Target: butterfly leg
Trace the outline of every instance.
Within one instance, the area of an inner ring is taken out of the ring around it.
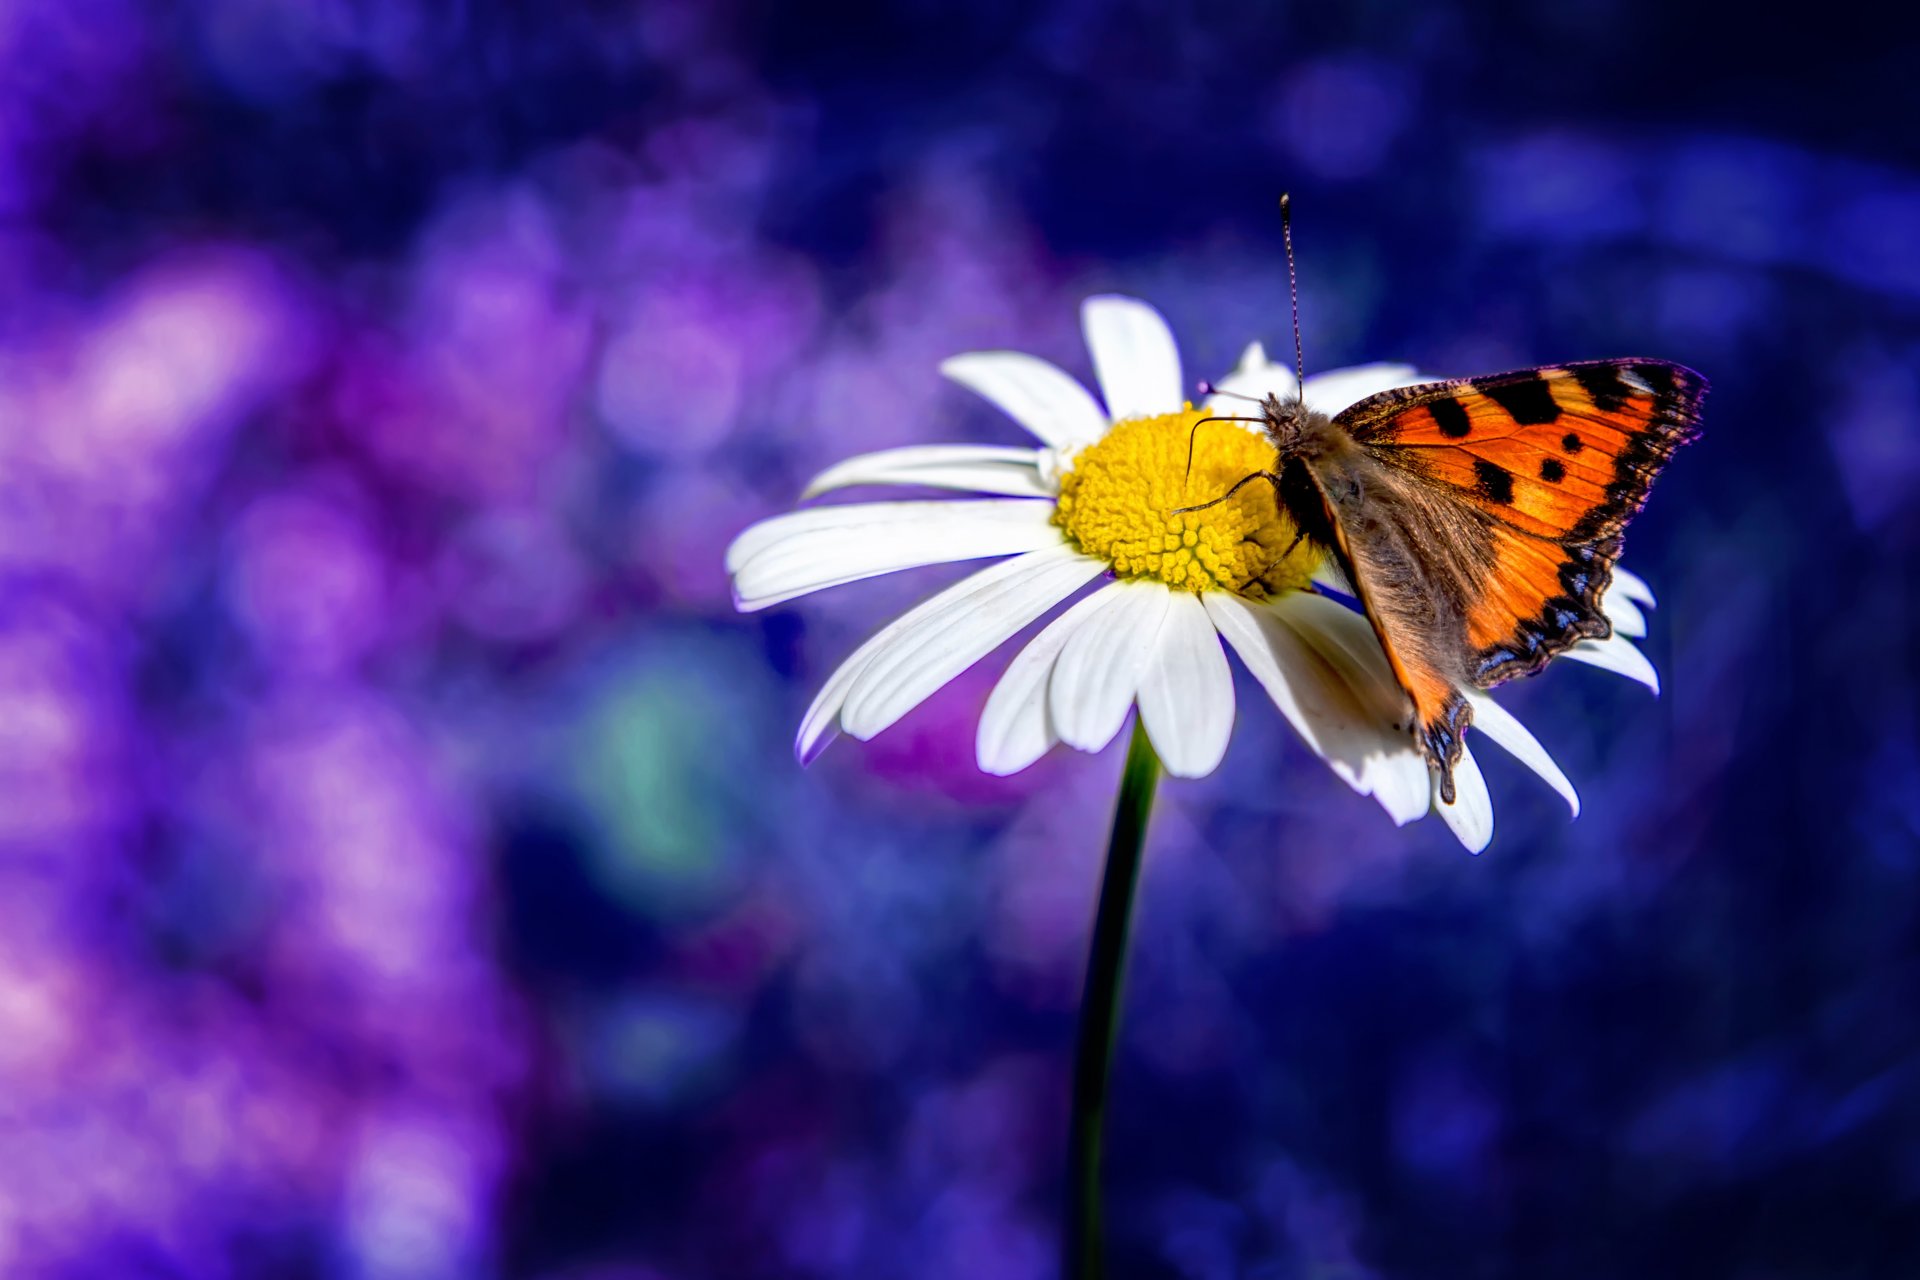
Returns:
[[[1293,553],[1307,537],[1307,531],[1303,528],[1299,528],[1294,537],[1279,557],[1275,559],[1269,567],[1268,571],[1290,557]]]
[[[1241,489],[1253,481],[1262,478],[1268,479],[1275,487],[1277,495],[1282,478],[1276,473],[1265,471],[1248,474],[1237,482],[1224,494],[1214,500],[1193,506],[1173,509],[1171,514],[1180,514],[1204,510],[1228,501]]]
[[[1266,566],[1252,581],[1261,582],[1276,568],[1288,559],[1306,538],[1306,530],[1299,530],[1283,552]]]

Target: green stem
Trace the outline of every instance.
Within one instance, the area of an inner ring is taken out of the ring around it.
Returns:
[[[1105,1275],[1102,1236],[1102,1202],[1099,1177],[1108,1086],[1117,1025],[1127,941],[1146,828],[1160,772],[1160,761],[1136,716],[1117,801],[1090,951],[1076,1053],[1069,1146],[1068,1190],[1069,1211],[1064,1234],[1064,1276],[1089,1280]]]

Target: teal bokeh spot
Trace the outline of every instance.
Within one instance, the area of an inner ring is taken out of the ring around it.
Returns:
[[[764,709],[775,704],[759,655],[736,638],[709,635],[671,635],[640,643],[635,657],[597,688],[574,733],[568,762],[572,784],[596,822],[598,838],[591,845],[592,872],[607,893],[643,915],[673,917],[698,912],[715,901],[737,877],[741,855],[755,846],[765,814],[778,811],[763,804],[770,773],[786,761],[783,736]]]

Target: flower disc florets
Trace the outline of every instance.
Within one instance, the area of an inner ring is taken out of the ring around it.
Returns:
[[[1189,407],[1179,413],[1119,422],[1102,439],[1077,453],[1062,477],[1054,520],[1079,550],[1107,561],[1117,577],[1160,580],[1178,591],[1221,590],[1258,598],[1307,587],[1317,557],[1303,542],[1295,546],[1296,527],[1278,505],[1272,485],[1262,480],[1247,484],[1225,502],[1180,514],[1174,509],[1212,502],[1248,475],[1273,468],[1276,454],[1264,437],[1227,421],[1200,426],[1188,474],[1189,438],[1205,412]]]

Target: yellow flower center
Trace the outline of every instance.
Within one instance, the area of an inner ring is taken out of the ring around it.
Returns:
[[[1195,591],[1222,590],[1259,598],[1306,587],[1318,558],[1304,541],[1295,546],[1296,526],[1277,504],[1272,484],[1264,480],[1251,481],[1225,502],[1177,515],[1175,509],[1214,501],[1248,475],[1273,468],[1276,453],[1266,438],[1231,422],[1207,423],[1194,440],[1191,475],[1187,473],[1189,436],[1206,412],[1189,407],[1180,413],[1120,422],[1102,439],[1079,452],[1061,478],[1054,521],[1080,551],[1107,560],[1118,577],[1159,579],[1175,589]]]

